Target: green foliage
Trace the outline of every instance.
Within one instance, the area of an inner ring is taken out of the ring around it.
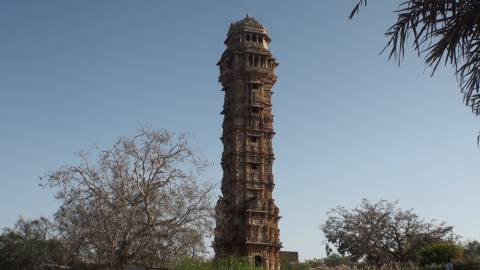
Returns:
[[[352,267],[355,265],[352,261],[350,256],[345,256],[335,253],[331,253],[324,258],[316,258],[308,260],[307,260],[303,263],[309,267],[304,269],[308,269],[315,268],[324,269],[334,269],[339,267],[343,269],[351,269],[348,267]]]
[[[453,243],[445,242],[440,243],[435,243],[428,246],[424,248],[420,251],[420,264],[423,266],[433,264],[442,264],[452,259],[459,258],[463,257],[463,248]]]
[[[262,268],[252,266],[248,261],[246,258],[239,258],[231,257],[226,259],[215,262],[213,270],[261,270]]]
[[[480,262],[480,242],[476,241],[471,241],[464,246],[464,253],[467,259],[474,262]]]
[[[464,103],[471,108],[476,115],[480,115],[480,51],[478,45],[478,39],[480,32],[478,17],[480,7],[477,0],[434,0],[404,0],[395,12],[395,23],[384,32],[388,40],[384,49],[389,51],[388,59],[397,59],[399,65],[405,54],[405,49],[411,44],[419,56],[424,56],[426,66],[432,67],[432,76],[440,64],[452,65],[457,76],[461,91],[464,95]],[[359,0],[350,15],[350,19],[357,14],[360,7],[368,4],[366,0]]]
[[[310,266],[308,264],[304,263],[296,263],[292,264],[291,263],[287,264],[281,264],[281,270],[309,270],[310,268]]]
[[[324,259],[318,258],[314,258],[312,259],[306,260],[304,263],[308,265],[309,267],[314,268],[319,267],[324,265]]]
[[[351,258],[348,256],[344,256],[337,254],[332,254],[323,259],[325,265],[329,267],[335,267],[343,265],[350,265],[351,263]]]
[[[283,260],[282,259],[280,269],[283,270],[308,270],[310,269],[310,265],[307,263],[294,263]]]
[[[192,259],[186,259],[177,263],[177,264],[174,269],[177,270],[211,270],[214,264],[210,261],[204,261]]]
[[[176,270],[262,270],[262,268],[255,267],[250,264],[247,259],[243,258],[230,257],[226,259],[214,262],[212,261],[205,261],[190,259],[183,260],[176,264],[174,268]]]
[[[5,229],[0,236],[0,269],[4,270],[29,269],[39,269],[43,268],[47,265],[57,265],[65,263],[65,259],[63,246],[61,242],[48,236],[51,225],[47,218],[42,218],[34,220],[27,220],[20,218],[13,229]]]

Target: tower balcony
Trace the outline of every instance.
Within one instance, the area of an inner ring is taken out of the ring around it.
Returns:
[[[260,42],[253,40],[243,40],[243,41],[232,44],[231,48],[234,49],[255,50],[259,50],[267,52],[269,52],[268,42]]]
[[[262,128],[271,129],[273,130],[273,125],[272,121],[273,123],[272,119],[265,119],[261,122],[261,126]]]
[[[254,182],[247,182],[246,189],[251,190],[259,190],[264,191],[264,190],[268,191],[272,191],[274,186],[273,182],[267,181],[258,181]]]
[[[259,145],[255,144],[247,144],[247,153],[253,155],[257,154],[260,155],[267,155],[271,153],[269,152],[267,147],[260,147]]]
[[[271,101],[268,99],[261,96],[257,94],[253,94],[255,95],[251,95],[250,102],[251,102],[251,106],[263,107],[264,105],[269,106],[271,106]]]
[[[247,174],[248,178],[253,181],[258,181],[260,179],[261,175],[260,173],[253,173],[251,172]]]
[[[244,70],[251,78],[256,80],[260,79],[264,79],[264,78],[272,80],[272,83],[276,81],[275,67],[263,65],[248,65],[248,64],[244,66]],[[228,82],[233,80],[235,77],[240,75],[242,67],[233,67],[231,68],[221,68],[220,72],[219,81],[223,84],[228,84]]]
[[[260,243],[279,244],[280,242],[278,231],[278,229],[271,227],[271,224],[267,223],[261,224],[257,224],[250,222],[248,222],[247,233],[246,238],[246,242],[253,243]]]
[[[260,97],[252,95],[251,99],[245,98],[240,98],[233,100],[231,100],[224,102],[223,109],[220,114],[225,114],[229,111],[236,106],[240,105],[242,106],[247,103],[248,103],[250,107],[256,107],[260,109],[260,110],[265,108],[266,107],[270,107],[272,106],[271,101],[265,98]]]
[[[255,75],[259,75],[263,77],[271,77],[276,79],[275,72],[274,68],[270,67],[260,66],[246,66],[245,69],[246,72]]]
[[[260,147],[257,145],[247,145],[247,152],[255,153],[259,153],[260,151]]]
[[[250,66],[246,65],[244,71],[249,78],[255,80],[267,79],[271,81],[271,83],[276,83],[277,77],[275,73],[275,69],[271,67],[254,66]],[[231,83],[236,78],[244,76],[240,70],[236,69],[229,68],[221,69],[219,79],[218,77],[219,82],[225,85]]]
[[[266,213],[274,215],[278,215],[279,211],[278,207],[275,205],[272,199],[265,201],[266,200],[261,200],[257,198],[253,198],[246,202],[246,211],[249,212],[257,212]]]
[[[282,248],[282,242],[274,242],[276,243],[262,241],[258,241],[251,239],[247,239],[247,241],[245,243],[249,245],[267,246]]]
[[[264,184],[269,184],[273,183],[273,175],[269,169],[266,169],[262,171],[255,172],[251,172],[251,171],[246,174],[247,180],[248,178],[247,182],[256,182]]]
[[[268,158],[266,159],[273,157],[273,153],[271,148],[263,146],[261,147],[257,145],[248,145],[247,143],[246,152],[248,153],[246,153],[249,158],[249,161],[259,162],[258,158]]]

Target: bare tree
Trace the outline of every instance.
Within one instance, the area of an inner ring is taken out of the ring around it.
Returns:
[[[118,269],[128,264],[151,266],[168,263],[179,257],[199,255],[204,251],[204,238],[211,233],[213,222],[213,209],[211,196],[212,184],[198,179],[207,163],[193,153],[184,135],[177,137],[166,131],[160,131],[144,128],[135,137],[121,137],[110,149],[102,151],[95,149],[86,153],[79,153],[80,165],[60,167],[43,178],[44,183],[57,189],[56,197],[62,204],[56,216],[60,234],[69,247],[69,253],[74,255],[75,259],[83,262],[101,264]]]
[[[408,0],[403,2],[395,12],[397,21],[384,33],[388,40],[385,50],[389,50],[389,59],[395,59],[399,61],[404,57],[406,47],[411,40],[413,47],[419,55],[425,55],[425,64],[432,68],[432,75],[434,74],[439,64],[443,61],[445,65],[450,64],[455,68],[461,91],[464,95],[464,101],[476,115],[480,115],[480,8],[480,1],[476,0]],[[367,5],[367,0],[359,0],[350,15],[350,20],[357,14],[361,6]]]
[[[364,262],[379,268],[384,265],[390,263],[406,264],[410,262],[414,262],[419,251],[428,244],[450,240],[454,240],[456,236],[452,232],[453,227],[447,226],[443,223],[426,222],[422,220],[411,210],[403,210],[397,207],[397,203],[382,200],[378,202],[370,202],[364,198],[359,207],[349,210],[340,206],[330,211],[327,221],[320,226],[328,241],[334,245],[341,255],[350,255],[353,260]]]

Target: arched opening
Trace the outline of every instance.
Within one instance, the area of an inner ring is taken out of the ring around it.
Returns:
[[[257,255],[256,257],[255,255],[255,267],[262,267],[263,265],[263,258],[261,256]]]

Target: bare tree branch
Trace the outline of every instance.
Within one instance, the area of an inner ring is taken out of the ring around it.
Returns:
[[[210,234],[213,225],[212,184],[200,180],[188,170],[200,172],[204,169],[204,163],[193,153],[184,136],[177,137],[166,131],[158,131],[142,128],[137,136],[120,138],[111,149],[97,152],[97,159],[91,159],[89,154],[80,153],[80,165],[61,168],[44,177],[43,181],[58,190],[57,197],[63,205],[55,216],[62,234],[69,242],[70,249],[84,261],[94,261],[118,268],[128,263],[151,266],[157,265],[191,253],[200,254],[204,251],[204,238]]]

